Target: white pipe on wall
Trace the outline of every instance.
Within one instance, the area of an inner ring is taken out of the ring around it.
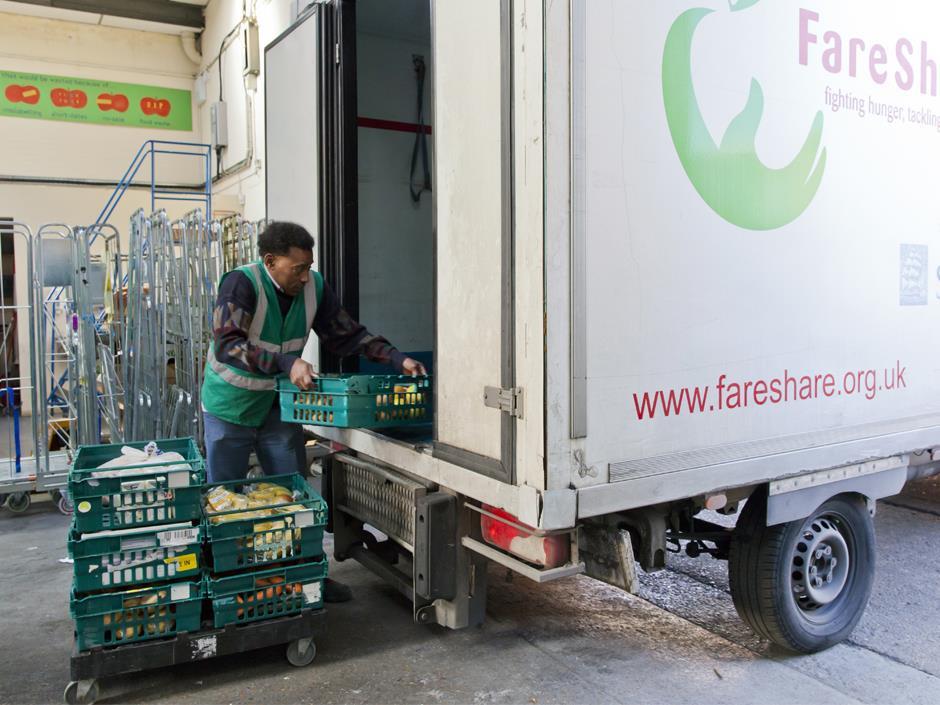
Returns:
[[[202,56],[196,47],[196,38],[194,33],[190,32],[183,32],[180,36],[181,43],[183,51],[186,56],[190,61],[198,66],[201,64]]]

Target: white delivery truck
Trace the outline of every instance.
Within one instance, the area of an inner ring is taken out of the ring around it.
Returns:
[[[637,569],[660,570],[670,549],[730,560],[731,593],[741,616],[761,635],[795,651],[816,652],[847,637],[865,608],[873,581],[875,500],[898,493],[909,478],[935,473],[940,455],[940,217],[932,172],[940,160],[940,7],[932,3],[784,0],[677,0],[597,2],[582,0],[336,0],[313,6],[265,50],[267,217],[302,221],[318,238],[318,265],[354,315],[404,350],[433,362],[434,427],[393,431],[316,427],[313,432],[340,448],[328,467],[337,559],[354,558],[390,580],[414,601],[416,619],[459,628],[483,619],[487,562],[496,562],[540,582],[582,573],[631,590]],[[323,371],[354,371],[352,364],[311,348]],[[734,530],[707,518],[704,509],[737,516]]]

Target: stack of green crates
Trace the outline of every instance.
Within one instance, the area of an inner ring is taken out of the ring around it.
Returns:
[[[206,508],[204,524],[208,552],[206,585],[215,628],[294,614],[305,608],[322,608],[323,585],[328,567],[322,541],[327,518],[327,505],[300,475],[292,474],[220,483],[206,487],[206,494],[218,487],[236,493],[246,494],[260,482],[281,486],[290,493],[293,500],[215,513]]]
[[[296,614],[305,608],[322,608],[327,562],[323,549],[323,533],[327,520],[327,504],[299,474],[205,485],[205,464],[192,438],[155,441],[160,453],[178,452],[185,461],[150,462],[100,470],[101,465],[122,455],[122,448],[145,449],[146,442],[81,447],[77,453],[69,477],[69,489],[75,508],[68,544],[74,568],[70,608],[79,652],[200,631],[209,614],[214,628]],[[290,494],[291,501],[212,514],[204,510],[205,497],[215,486],[243,494],[252,491],[261,481],[281,486]]]
[[[144,450],[146,442],[81,447],[76,455],[69,477],[69,492],[75,507],[68,545],[74,564],[71,608],[78,651],[121,645],[200,629],[203,594],[203,535],[200,501],[205,479],[205,464],[192,438],[155,441],[160,453],[178,452],[185,461],[149,462],[108,469],[111,476],[102,476],[101,465],[122,455],[123,446]]]

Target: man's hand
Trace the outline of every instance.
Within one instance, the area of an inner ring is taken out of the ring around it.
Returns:
[[[406,358],[402,364],[404,372],[411,376],[425,376],[428,374],[423,364],[416,360],[411,358]]]
[[[318,376],[314,368],[311,364],[298,357],[292,364],[289,376],[291,383],[303,390],[311,389],[313,383],[313,379]]]

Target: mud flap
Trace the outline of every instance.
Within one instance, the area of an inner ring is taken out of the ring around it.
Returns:
[[[638,593],[639,585],[631,538],[629,532],[625,530],[600,524],[583,524],[578,528],[579,557],[585,566],[585,573],[591,577],[634,594]]]

